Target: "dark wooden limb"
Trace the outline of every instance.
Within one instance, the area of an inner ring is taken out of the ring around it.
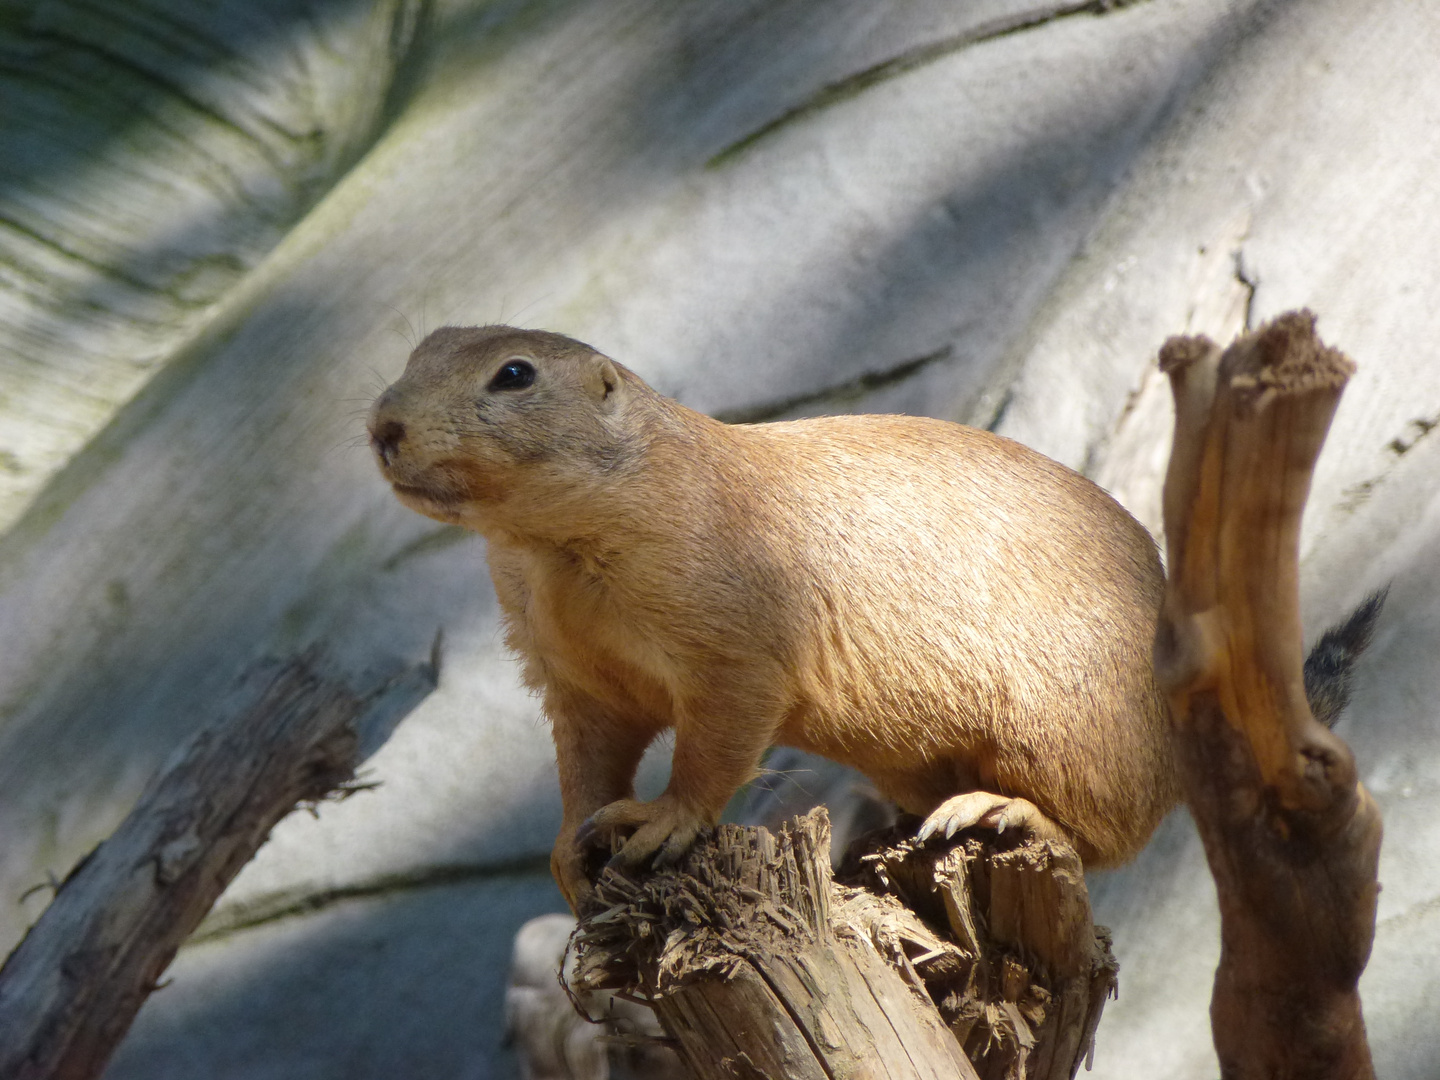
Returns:
[[[1212,1001],[1212,1026],[1224,1078],[1373,1076],[1357,985],[1373,940],[1381,823],[1375,804],[1358,781],[1350,748],[1312,716],[1304,693],[1298,593],[1298,531],[1315,461],[1353,363],[1318,340],[1309,312],[1286,314],[1222,352],[1205,338],[1172,338],[1161,351],[1161,366],[1171,379],[1178,419],[1164,499],[1170,580],[1155,649],[1157,676],[1170,698],[1184,786],[1217,884],[1222,920],[1222,954]]]
[[[351,780],[370,729],[393,726],[394,717],[410,710],[435,684],[435,663],[417,666],[386,680],[371,693],[356,694],[311,655],[282,665],[269,663],[247,676],[238,713],[201,731],[154,780],[116,832],[71,872],[44,913],[0,970],[0,1075],[8,1080],[81,1080],[98,1076],[179,947],[278,822],[296,806],[332,796]]]
[[[694,849],[679,868],[632,880],[607,869],[597,885],[598,906],[580,922],[575,982],[582,991],[609,989],[648,997],[691,1073],[702,1080],[745,1078],[1070,1078],[1084,1059],[1104,1000],[1114,986],[1114,964],[1091,922],[1078,859],[1070,850],[1038,841],[1000,853],[971,838],[949,848],[917,845],[891,833],[851,860],[852,884],[842,885],[830,879],[828,819],[820,808],[773,835],[763,828],[724,826]]]

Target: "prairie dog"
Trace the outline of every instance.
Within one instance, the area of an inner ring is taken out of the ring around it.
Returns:
[[[1165,703],[1152,678],[1151,649],[1164,581],[1155,544],[1144,528],[1093,482],[1016,442],[957,424],[906,416],[845,416],[731,427],[679,405],[591,347],[554,333],[491,327],[437,329],[414,350],[403,375],[374,402],[368,429],[382,471],[405,506],[483,534],[508,638],[553,725],[565,817],[551,866],[572,908],[588,896],[584,847],[630,835],[617,857],[628,863],[678,856],[717,817],[772,743],[793,745],[858,768],[905,811],[927,817],[926,830],[1012,826],[1072,841],[1088,867],[1131,859],[1179,797]],[[642,752],[661,730],[676,731],[670,785],[652,802],[635,801],[632,783]]]

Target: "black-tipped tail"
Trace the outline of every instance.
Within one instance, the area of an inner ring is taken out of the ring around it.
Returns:
[[[1312,714],[1327,727],[1333,727],[1350,700],[1354,663],[1372,641],[1379,615],[1388,594],[1388,586],[1370,594],[1344,622],[1326,631],[1310,652],[1303,665],[1304,687]]]

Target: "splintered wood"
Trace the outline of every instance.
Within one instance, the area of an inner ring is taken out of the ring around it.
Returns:
[[[1183,782],[1216,882],[1222,918],[1222,952],[1211,1009],[1215,1042],[1225,1080],[1271,1077],[1359,1078],[1373,1076],[1357,985],[1373,940],[1381,827],[1377,807],[1359,782],[1348,746],[1312,716],[1303,685],[1298,560],[1300,520],[1316,459],[1353,363],[1317,339],[1311,313],[1294,311],[1221,350],[1205,338],[1171,338],[1159,357],[1173,388],[1178,425],[1164,495],[1169,582],[1155,647],[1157,678],[1170,697]]]
[[[648,998],[691,1072],[698,1078],[980,1077],[1040,1080],[1073,1076],[1086,1053],[1116,972],[1104,934],[1093,927],[1078,858],[1064,846],[1035,842],[1000,853],[976,840],[920,847],[894,831],[875,838],[864,854],[851,854],[848,884],[831,881],[828,821],[822,807],[773,835],[761,828],[724,826],[690,853],[679,868],[632,880],[607,869],[597,885],[597,904],[577,930],[576,985],[583,990],[611,989]]]
[[[883,848],[852,860],[859,868],[851,880],[904,905],[892,908],[920,924],[945,928],[949,940],[906,962],[920,970],[927,991],[983,1079],[994,1080],[1009,1077],[1070,1077],[1089,1054],[1105,1000],[1115,992],[1117,970],[1104,928],[1094,926],[1079,856],[1066,845],[1034,840],[1005,851],[972,836],[949,848],[921,845],[897,831]],[[885,939],[887,927],[879,920],[869,936],[878,945]]]

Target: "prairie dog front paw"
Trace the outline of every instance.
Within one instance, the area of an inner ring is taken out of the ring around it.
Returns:
[[[657,867],[673,865],[686,853],[700,832],[712,824],[703,815],[666,795],[648,802],[625,799],[611,803],[592,814],[578,829],[575,836],[575,846],[583,851],[598,848],[614,852],[611,863],[633,870],[650,862]]]

